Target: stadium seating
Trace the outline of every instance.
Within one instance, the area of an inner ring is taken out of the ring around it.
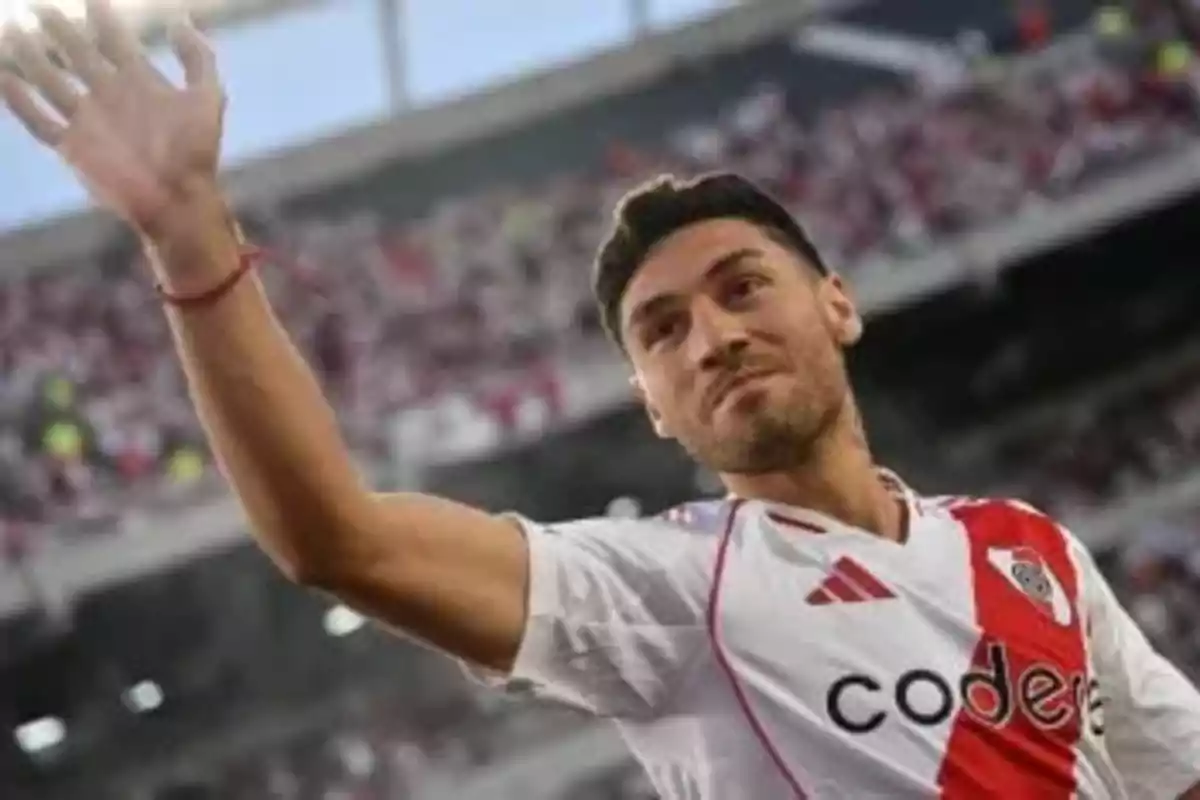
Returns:
[[[1131,162],[1195,140],[1198,119],[1191,92],[1183,85],[1097,55],[1086,68],[990,76],[936,93],[884,88],[801,124],[785,90],[767,85],[703,123],[664,133],[659,149],[613,146],[604,174],[575,174],[441,202],[422,220],[384,219],[368,208],[334,222],[306,218],[273,221],[262,230],[279,263],[264,272],[281,313],[318,368],[356,445],[379,448],[383,419],[408,405],[460,390],[510,426],[520,392],[554,393],[554,374],[566,351],[597,335],[584,269],[613,204],[633,183],[663,169],[689,173],[720,167],[744,171],[767,185],[806,221],[832,260],[853,275],[854,264],[879,253],[912,253],[1030,205],[1049,202],[1085,187],[1088,180]],[[9,378],[3,389],[0,458],[7,467],[0,491],[7,553],[16,556],[43,539],[33,532],[50,529],[69,536],[94,535],[132,506],[190,503],[218,489],[171,350],[165,325],[137,265],[124,263],[40,274],[0,286],[0,362]]]
[[[1200,376],[1190,369],[1142,385],[1106,402],[1071,406],[1002,440],[995,452],[1001,472],[1015,477],[1009,493],[1027,498],[1037,506],[1061,514],[1098,506],[1121,495],[1129,495],[1170,479],[1195,466],[1200,449]]]

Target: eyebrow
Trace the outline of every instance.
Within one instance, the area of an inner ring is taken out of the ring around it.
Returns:
[[[751,247],[742,247],[725,254],[713,261],[704,272],[702,280],[709,280],[732,269],[748,259],[761,257],[763,253],[759,248]],[[664,293],[652,297],[638,304],[629,315],[628,323],[630,327],[636,326],[677,300],[678,294]]]

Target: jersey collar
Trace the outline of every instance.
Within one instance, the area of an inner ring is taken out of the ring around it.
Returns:
[[[861,533],[859,529],[816,510],[792,505],[763,501],[767,515],[776,523],[812,533],[850,532]],[[878,466],[877,471],[880,480],[900,505],[902,514],[902,545],[908,541],[915,519],[921,515],[918,495],[892,470]],[[725,498],[729,501],[745,500],[730,492]]]

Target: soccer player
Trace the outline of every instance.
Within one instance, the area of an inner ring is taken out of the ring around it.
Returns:
[[[655,428],[722,475],[730,498],[688,505],[654,520],[584,520],[555,526],[490,514],[428,495],[372,493],[361,483],[317,384],[274,318],[216,178],[224,100],[212,56],[196,30],[183,25],[174,37],[187,85],[175,88],[155,71],[105,1],[91,0],[87,28],[47,9],[40,25],[68,63],[71,75],[52,65],[35,35],[12,28],[4,36],[21,74],[2,84],[7,105],[33,135],[60,154],[103,205],[124,218],[145,243],[202,422],[261,544],[291,579],[324,591],[503,680],[514,678],[615,722],[661,793],[669,798],[1002,798],[1012,800],[1200,797],[1200,695],[1153,649],[1115,600],[1084,548],[1055,522],[1018,502],[921,497],[872,462],[842,357],[861,335],[862,322],[844,281],[828,270],[798,224],[774,202],[739,177],[717,174],[689,184],[662,180],[627,198],[597,259],[596,296]]]

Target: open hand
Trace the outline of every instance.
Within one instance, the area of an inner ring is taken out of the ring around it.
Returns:
[[[175,205],[198,187],[205,191],[216,182],[225,100],[211,49],[196,28],[184,23],[173,30],[172,43],[186,75],[183,88],[173,85],[151,64],[132,30],[116,14],[109,0],[88,0],[86,21],[73,21],[53,7],[35,8],[42,34],[8,25],[0,41],[19,70],[19,75],[0,74],[0,89],[5,104],[30,134],[60,155],[99,203],[125,220],[140,234],[151,238]],[[64,59],[67,69],[56,66],[46,51],[47,39]]]

